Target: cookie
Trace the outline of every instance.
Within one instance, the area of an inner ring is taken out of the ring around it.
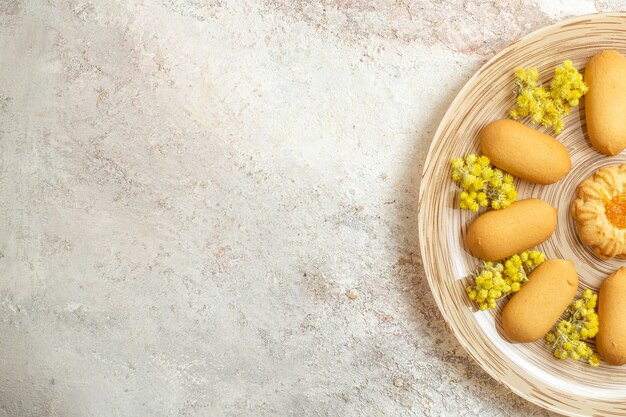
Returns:
[[[613,50],[605,50],[594,56],[587,65],[584,76],[589,89],[585,96],[585,107],[587,130],[590,141],[594,148],[607,155],[618,155],[626,146],[626,57]]]
[[[621,365],[626,363],[626,268],[622,267],[604,280],[600,289],[598,303],[598,308],[599,330],[596,336],[596,346],[599,354],[606,363],[614,365]]]
[[[545,336],[569,305],[576,292],[578,284],[578,277],[572,261],[560,259],[546,261],[533,270],[529,276],[527,281],[518,292],[514,294],[503,309],[502,322],[504,333],[512,342],[532,342]]]
[[[536,246],[549,238],[555,230],[557,223],[557,210],[542,200],[532,198],[514,202],[507,208],[489,211],[476,218],[468,229],[465,239],[467,249],[476,257],[489,261],[497,261]]]
[[[582,182],[577,188],[576,198],[572,203],[570,212],[576,224],[578,233],[581,240],[592,248],[596,256],[602,259],[608,259],[618,256],[626,259],[626,164],[602,167],[590,177]]]
[[[515,121],[506,119],[491,122],[482,129],[479,136],[482,153],[489,158],[493,165],[516,176],[534,183],[543,184],[550,184],[556,182],[565,176],[571,170],[571,160],[568,152],[564,145],[552,137],[532,128]]]

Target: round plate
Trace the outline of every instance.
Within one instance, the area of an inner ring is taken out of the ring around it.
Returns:
[[[450,179],[450,160],[454,157],[479,152],[478,131],[489,122],[507,117],[507,111],[514,103],[514,72],[517,67],[536,67],[539,71],[542,84],[546,85],[553,77],[555,68],[568,58],[581,73],[592,56],[605,49],[614,49],[626,55],[626,13],[606,13],[573,18],[534,32],[505,49],[484,65],[468,82],[450,106],[435,135],[425,164],[419,199],[419,233],[421,252],[430,286],[439,309],[461,344],[488,373],[524,398],[548,409],[570,415],[626,415],[626,368],[604,365],[594,368],[582,362],[555,360],[542,340],[528,344],[512,344],[502,335],[500,317],[503,299],[495,311],[476,312],[466,295],[467,277],[480,263],[465,250],[463,242],[466,229],[477,214],[458,209],[458,190]],[[607,157],[595,151],[586,137],[584,103],[566,118],[566,129],[557,137],[569,150],[572,160],[572,171],[556,184],[542,186],[516,180],[519,198],[538,197],[558,208],[558,226],[551,238],[539,247],[549,259],[562,258],[573,260],[580,278],[579,293],[586,288],[597,290],[602,280],[626,262],[617,260],[601,261],[579,240],[569,210],[577,185],[601,166],[626,163],[626,151],[619,156]]]

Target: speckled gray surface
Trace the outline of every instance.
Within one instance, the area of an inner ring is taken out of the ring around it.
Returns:
[[[430,1],[305,1],[149,0],[134,2],[100,1],[0,0],[0,416],[548,416],[547,412],[517,397],[492,379],[461,349],[441,318],[425,280],[416,237],[416,207],[421,168],[436,125],[460,87],[486,59],[521,35],[569,15],[626,8],[624,1]]]

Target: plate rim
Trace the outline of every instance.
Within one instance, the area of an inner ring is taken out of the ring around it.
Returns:
[[[585,21],[589,21],[606,18],[615,18],[622,19],[626,18],[626,11],[614,11],[581,15],[560,20],[531,32],[516,40],[501,50],[480,66],[466,82],[448,106],[437,127],[429,145],[420,179],[420,187],[418,197],[418,233],[420,253],[424,267],[424,271],[432,294],[436,304],[447,326],[453,333],[456,339],[463,348],[481,368],[495,380],[519,396],[530,402],[547,410],[570,416],[583,417],[587,415],[575,413],[570,410],[561,408],[554,404],[532,395],[514,384],[502,379],[488,363],[481,362],[476,355],[475,348],[465,338],[461,336],[458,330],[443,307],[442,301],[435,290],[434,280],[429,271],[431,269],[436,273],[436,268],[430,268],[430,263],[426,255],[425,244],[426,238],[423,227],[427,220],[424,210],[426,191],[430,184],[427,178],[429,169],[433,163],[433,152],[445,127],[443,122],[450,117],[451,109],[457,107],[473,84],[483,71],[503,56],[516,49],[519,44],[565,25],[585,23]]]

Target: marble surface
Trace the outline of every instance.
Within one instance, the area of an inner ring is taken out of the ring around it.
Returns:
[[[0,0],[0,416],[547,416],[552,414],[524,401],[493,380],[461,348],[441,318],[424,277],[416,231],[418,194],[422,165],[438,122],[456,93],[481,64],[518,37],[567,16],[626,8],[626,1],[516,1],[268,0],[264,1],[196,0],[93,1]]]

